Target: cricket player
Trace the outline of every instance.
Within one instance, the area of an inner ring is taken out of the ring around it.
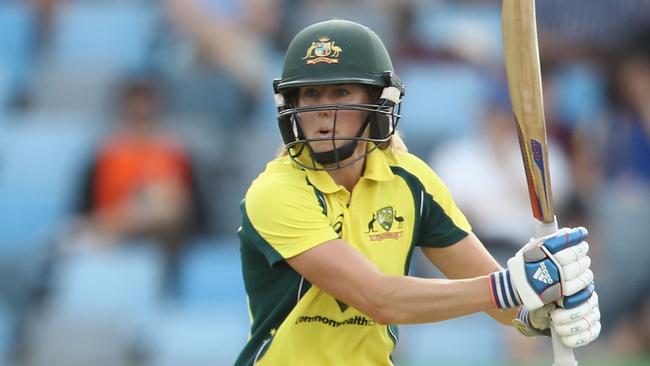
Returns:
[[[391,355],[398,340],[396,324],[435,322],[484,311],[501,324],[514,325],[525,335],[548,335],[553,326],[564,344],[572,348],[590,343],[600,335],[600,318],[584,228],[564,229],[539,240],[532,240],[509,260],[505,269],[486,251],[443,183],[426,164],[408,152],[397,131],[400,103],[405,90],[395,73],[385,46],[373,31],[357,23],[341,20],[331,20],[311,25],[298,33],[288,47],[281,78],[274,81],[279,127],[285,145],[281,154],[254,180],[241,204],[242,224],[239,231],[243,273],[252,321],[249,339],[235,365],[392,365]],[[410,256],[418,246],[430,261],[449,279],[427,279],[408,276]],[[563,298],[564,309],[554,305]]]

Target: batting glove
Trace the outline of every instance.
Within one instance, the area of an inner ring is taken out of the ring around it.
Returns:
[[[508,260],[508,269],[492,273],[489,277],[490,289],[494,305],[499,308],[508,308],[524,305],[529,311],[537,309],[554,302],[565,296],[571,296],[586,288],[593,280],[593,274],[590,269],[591,260],[587,255],[589,248],[588,242],[584,241],[588,233],[585,228],[580,227],[573,229],[562,229],[551,235],[538,239],[532,239],[514,256]]]
[[[588,344],[597,339],[601,330],[598,294],[594,292],[589,300],[572,309],[557,308],[551,311],[551,325],[555,331],[560,337],[562,342],[568,347],[573,348],[580,347]]]
[[[529,312],[525,307],[521,307],[516,318],[512,322],[519,332],[526,336],[551,336],[550,327],[554,329],[563,343],[569,347],[574,348],[588,344],[598,337],[601,329],[598,305],[598,296],[595,291],[595,286],[591,283],[588,287],[574,295],[565,297],[558,307],[554,304],[550,304]]]

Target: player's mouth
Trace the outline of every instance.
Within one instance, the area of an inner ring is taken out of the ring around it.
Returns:
[[[334,132],[330,129],[324,128],[317,130],[316,135],[317,138],[331,138],[333,133]]]

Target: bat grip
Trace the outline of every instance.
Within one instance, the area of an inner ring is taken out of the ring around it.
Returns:
[[[576,360],[572,349],[563,344],[553,328],[551,326],[552,340],[554,359],[553,366],[577,366],[578,364]],[[549,223],[545,223],[534,219],[535,238],[539,238],[551,234],[558,230],[557,218],[553,217],[553,221]]]
[[[576,366],[579,364],[576,360],[572,349],[563,344],[556,332],[551,327],[552,341],[553,351],[554,355],[553,366]]]

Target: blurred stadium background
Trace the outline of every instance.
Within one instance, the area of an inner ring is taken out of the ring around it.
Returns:
[[[106,365],[231,365],[247,337],[248,315],[240,270],[236,234],[239,218],[238,204],[246,189],[281,143],[276,128],[271,79],[279,76],[284,49],[297,30],[315,21],[341,17],[373,27],[390,49],[397,72],[407,85],[401,128],[411,151],[434,165],[491,251],[502,261],[529,238],[528,210],[503,69],[499,1],[423,0],[127,0],[0,0],[0,364],[49,366]],[[560,224],[589,227],[603,315],[603,333],[596,343],[576,352],[583,365],[650,365],[650,250],[646,249],[650,230],[650,2],[645,0],[540,0],[537,5],[548,127],[554,146],[551,165]],[[395,358],[397,365],[551,365],[549,340],[525,339],[479,315],[442,323],[403,327]],[[415,275],[439,276],[416,255],[412,268]]]

